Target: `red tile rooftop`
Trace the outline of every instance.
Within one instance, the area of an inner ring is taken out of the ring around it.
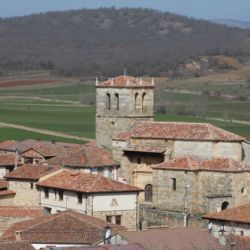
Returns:
[[[244,141],[245,138],[227,131],[218,127],[212,125],[208,123],[195,123],[173,122],[137,122],[131,130],[131,138],[139,138],[162,139],[172,139],[185,140],[208,141]]]
[[[206,160],[202,160],[195,157],[187,156],[183,156],[185,157],[180,157],[174,158],[166,162],[156,165],[155,165],[151,167],[155,169],[178,170],[201,171],[205,171],[226,172],[250,172],[250,164],[245,163],[247,162],[232,160],[234,159],[222,158],[215,158]]]
[[[152,229],[140,231],[126,232],[121,232],[121,235],[130,243],[140,243],[144,247],[149,250],[153,249],[157,249],[162,250],[162,249],[185,250],[189,250],[200,249],[198,250],[225,249],[220,246],[215,238],[208,234],[207,230],[196,228],[188,227],[186,228],[178,228]]]
[[[16,194],[16,192],[11,190],[0,190],[0,196],[14,195]]]
[[[37,186],[67,190],[76,192],[89,193],[98,193],[121,192],[138,192],[142,190],[133,186],[116,181],[107,178],[97,174],[92,174],[82,173],[66,170],[63,171],[43,181],[37,183]]]
[[[4,176],[4,178],[9,179],[15,179],[34,180],[38,180],[42,177],[53,172],[57,171],[61,169],[61,167],[57,166],[38,165],[23,165],[17,168],[13,171]]]
[[[9,188],[8,187],[8,182],[4,179],[0,179],[0,190],[5,189]]]
[[[25,241],[18,242],[16,241],[9,241],[5,242],[0,242],[0,249],[3,250],[35,250],[35,248],[33,248],[33,247],[29,242]]]
[[[2,153],[4,154],[0,154],[0,166],[15,166],[16,155],[12,153]]]
[[[232,208],[228,208],[219,212],[213,212],[203,216],[204,219],[220,220],[225,221],[230,221],[234,222],[250,224],[250,204],[245,204],[247,205],[244,205]]]
[[[0,206],[0,217],[25,217],[34,218],[39,217],[44,215],[44,208],[39,206],[35,207],[31,206]]]
[[[103,231],[105,226],[110,225],[111,231],[116,230],[125,230],[125,228],[121,226],[109,223],[100,219],[80,213],[73,211],[65,211],[63,212],[59,212],[55,214],[40,217],[13,224],[10,228],[6,230],[4,234],[1,236],[1,240],[15,240],[16,236],[15,234],[18,230],[20,239],[24,240],[34,243],[41,243],[64,244],[93,244],[99,242],[103,240]]]
[[[125,141],[129,139],[131,135],[130,136],[130,131],[124,131],[118,134],[118,135],[113,138],[113,140],[121,141]]]
[[[131,76],[127,76],[121,75],[123,76],[119,76],[100,83],[96,86],[99,87],[113,87],[117,88],[126,87],[149,87],[153,88],[154,87],[154,83],[153,85],[152,82],[145,81],[140,78],[136,78]]]
[[[112,152],[102,147],[97,145],[96,142],[91,142],[82,146],[78,149],[73,150],[68,152],[67,154],[63,154],[49,160],[48,161],[49,164],[60,164],[65,166],[76,167],[82,167],[91,168],[95,167],[114,166],[119,166],[119,163],[113,160],[112,157]]]

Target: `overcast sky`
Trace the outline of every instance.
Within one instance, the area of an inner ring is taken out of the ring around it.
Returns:
[[[210,19],[233,19],[250,21],[250,0],[0,0],[0,17],[21,16],[36,13],[51,11],[75,9],[88,8],[109,7],[114,6],[118,8],[123,7],[143,7],[157,9],[176,13],[197,18]]]

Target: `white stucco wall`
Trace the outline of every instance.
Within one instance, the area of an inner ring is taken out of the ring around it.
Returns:
[[[242,147],[240,143],[233,143],[221,142],[217,142],[219,143],[214,143],[213,146],[214,157],[223,157],[230,158],[236,160],[242,160]]]
[[[4,167],[0,167],[0,178],[3,178],[9,171]]]
[[[45,199],[45,195],[43,189],[41,192],[41,205],[43,206],[52,208],[52,211],[50,212],[54,213],[58,211],[62,211],[66,209],[72,209],[81,212],[85,213],[86,211],[86,197],[83,196],[82,203],[78,203],[78,200],[77,193],[72,192],[68,191],[64,191],[63,196],[63,200],[59,200],[59,197],[58,192],[56,196],[54,190],[50,189],[49,192],[49,197]]]
[[[127,210],[136,209],[136,194],[134,193],[121,193],[113,194],[115,193],[111,194],[98,194],[93,196],[93,210],[94,212],[103,211],[110,211]]]

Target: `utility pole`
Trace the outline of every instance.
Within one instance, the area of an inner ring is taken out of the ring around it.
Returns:
[[[190,185],[187,185],[185,188],[184,204],[183,218],[184,220],[184,227],[187,227],[188,211],[187,208],[187,202],[188,188],[190,188]]]

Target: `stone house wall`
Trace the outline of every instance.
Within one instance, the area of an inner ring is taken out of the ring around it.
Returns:
[[[97,105],[96,112],[96,137],[98,145],[104,145],[111,148],[112,144],[112,137],[123,131],[125,131],[132,127],[136,121],[141,120],[153,120],[153,86],[147,88],[143,87],[139,88],[131,88],[127,87],[121,88],[117,88],[97,87],[96,90],[97,95],[96,96],[97,100],[96,101]],[[139,102],[141,97],[145,93],[146,93],[143,107],[135,104],[135,97],[137,93],[138,95],[137,102]],[[110,97],[110,108],[107,107],[107,93]],[[119,97],[119,109],[117,106],[117,94]]]
[[[12,194],[8,195],[0,196],[0,206],[12,206],[14,201],[15,194]]]
[[[250,163],[250,143],[248,142],[249,143],[244,142],[242,143],[244,154],[244,159],[243,160],[249,163]]]

